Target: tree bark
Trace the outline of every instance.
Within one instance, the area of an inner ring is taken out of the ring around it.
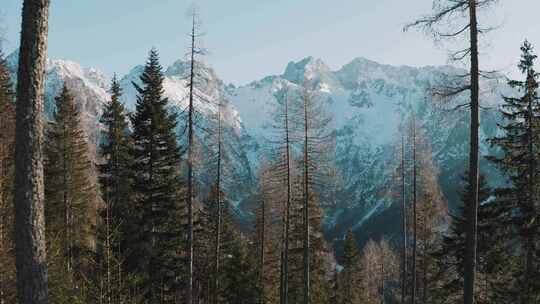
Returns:
[[[19,304],[48,304],[44,203],[43,154],[42,148],[43,138],[44,75],[47,53],[47,47],[49,0],[25,0],[23,4],[22,17],[22,24],[18,71],[16,117],[15,189],[14,193],[15,205],[16,255],[17,281],[17,296]]]
[[[471,79],[470,87],[471,89],[471,99],[470,103],[471,111],[469,164],[469,182],[471,189],[471,200],[467,209],[467,221],[466,248],[464,266],[464,304],[474,304],[474,294],[476,266],[477,228],[478,196],[479,147],[479,72],[478,49],[478,31],[476,11],[477,5],[477,0],[469,0],[470,34],[470,45],[471,67],[470,75]]]

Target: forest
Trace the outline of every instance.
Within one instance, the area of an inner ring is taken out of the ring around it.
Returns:
[[[182,75],[186,93],[183,109],[165,97],[166,75],[157,48],[150,48],[139,78],[129,83],[134,109],[127,109],[125,84],[115,75],[108,85],[108,99],[98,111],[97,130],[89,130],[84,110],[76,101],[79,90],[68,82],[63,83],[47,116],[45,94],[50,0],[23,0],[17,71],[13,74],[0,47],[0,304],[136,304],[194,303],[203,304],[267,304],[476,303],[540,303],[540,101],[535,48],[527,39],[519,46],[522,55],[515,60],[521,78],[512,79],[481,69],[479,48],[485,33],[495,29],[481,23],[477,15],[497,7],[497,0],[434,0],[433,11],[404,26],[403,31],[420,31],[437,42],[460,40],[467,46],[451,54],[451,61],[466,64],[465,75],[446,75],[422,93],[440,111],[466,111],[466,161],[458,164],[461,173],[455,187],[458,206],[449,206],[434,145],[419,108],[406,107],[385,168],[384,198],[395,212],[386,220],[399,228],[391,233],[370,234],[347,221],[342,234],[327,228],[330,211],[347,204],[344,192],[337,188],[337,124],[318,80],[303,75],[297,86],[278,81],[269,110],[268,134],[251,184],[237,177],[238,164],[226,98],[211,98],[203,93],[207,82],[199,14],[195,10],[189,15],[188,58]],[[491,138],[482,137],[483,92],[486,81],[499,77],[508,88],[494,111],[500,119]],[[239,191],[250,205],[249,212],[238,208]],[[483,166],[497,169],[497,178]],[[496,153],[483,153],[484,144]],[[205,110],[208,106],[215,110],[209,116]]]

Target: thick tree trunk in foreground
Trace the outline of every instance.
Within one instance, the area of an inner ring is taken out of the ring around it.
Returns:
[[[18,72],[16,122],[15,197],[16,262],[17,272],[17,286],[18,300],[20,304],[48,304],[44,210],[43,155],[42,151],[43,135],[44,73],[46,60],[47,44],[49,0],[25,0],[23,5],[21,39]]]

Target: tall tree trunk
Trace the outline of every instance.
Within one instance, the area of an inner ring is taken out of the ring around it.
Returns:
[[[218,304],[219,278],[220,256],[221,234],[222,217],[221,200],[221,162],[222,152],[221,137],[222,133],[221,116],[221,101],[218,106],[218,145],[217,166],[216,189],[217,193],[216,196],[217,201],[216,202],[216,225],[215,238],[214,259],[215,257],[214,266],[214,295],[213,293],[214,303]]]
[[[534,96],[536,88],[530,86],[531,78],[534,82],[535,75],[531,75],[531,71],[528,71],[527,80],[527,100],[528,104],[527,111],[527,125],[528,163],[528,207],[534,210],[535,198],[534,191],[535,193],[535,176],[536,168],[534,151],[533,108]],[[530,281],[532,280],[533,262],[535,249],[534,236],[535,231],[530,226],[526,228],[525,239],[525,266],[523,284],[523,289],[521,301],[521,304],[531,303],[530,294]]]
[[[21,35],[18,72],[16,118],[15,189],[14,193],[15,205],[16,255],[17,281],[17,294],[19,304],[44,304],[48,302],[44,205],[43,162],[43,154],[42,149],[43,133],[44,75],[47,52],[48,17],[50,0],[25,0],[23,4]]]
[[[407,212],[406,206],[405,185],[405,154],[404,139],[402,136],[401,153],[401,188],[402,208],[401,212],[402,220],[402,259],[401,290],[401,303],[404,304],[406,299],[406,291],[407,269],[407,222],[406,218]]]
[[[467,222],[466,245],[464,266],[464,304],[474,304],[474,293],[476,269],[477,226],[478,198],[478,182],[479,160],[479,75],[478,48],[478,32],[476,11],[477,5],[477,0],[469,0],[470,34],[470,45],[471,67],[470,75],[471,81],[470,85],[471,91],[471,99],[470,103],[471,111],[469,166],[469,182],[471,189],[471,200],[467,209]]]
[[[187,304],[193,304],[193,258],[194,254],[193,237],[193,160],[193,136],[194,138],[193,129],[193,123],[194,107],[193,103],[194,95],[194,88],[195,42],[195,15],[194,13],[192,22],[191,43],[191,57],[190,72],[189,95],[188,131],[188,163],[187,161],[188,169],[187,201],[188,213],[188,233],[187,237],[188,255],[188,287]]]
[[[428,280],[427,276],[428,272],[428,263],[427,259],[428,253],[428,237],[429,239],[427,226],[428,221],[426,213],[427,213],[427,207],[424,201],[423,216],[423,233],[422,268],[422,303],[427,304],[427,292]]]
[[[304,198],[303,215],[304,219],[303,242],[303,247],[304,293],[303,304],[309,304],[310,300],[310,253],[309,255],[310,247],[309,222],[309,189],[310,185],[309,176],[309,168],[308,137],[309,129],[308,112],[309,94],[306,90],[304,98],[304,169],[304,192],[303,190]]]
[[[412,264],[411,301],[412,304],[416,304],[417,276],[416,268],[417,250],[417,175],[416,152],[416,123],[414,114],[413,112],[412,129],[413,134],[412,139],[412,144],[413,152],[412,150],[413,172],[413,229],[413,243]]]
[[[290,146],[288,108],[288,98],[286,95],[285,100],[285,143],[285,158],[287,190],[286,196],[285,221],[285,226],[283,266],[283,304],[288,304],[288,264],[289,242],[289,237],[290,223],[289,218],[290,212],[291,190],[291,182],[290,177],[291,173],[290,158]]]
[[[259,304],[265,304],[265,296],[264,275],[265,253],[265,236],[266,230],[265,232],[266,218],[266,209],[265,192],[263,189],[262,194],[262,198],[261,221],[260,242],[259,246],[260,250],[259,265],[259,275],[260,293],[260,297]],[[264,188],[265,181],[263,180],[262,184]]]
[[[384,304],[385,302],[385,277],[386,279],[385,272],[385,253],[381,246],[381,287],[381,304]]]
[[[105,222],[106,228],[105,253],[106,263],[106,303],[111,304],[111,297],[112,293],[111,282],[111,229],[110,224],[111,218],[109,202],[107,202],[106,205],[106,224]]]
[[[0,219],[0,256],[5,257],[8,251],[7,247],[5,243],[6,241],[4,235],[4,224],[5,226],[3,215]],[[5,279],[4,274],[7,269],[0,269],[0,304],[5,304],[6,300],[6,286],[4,286]],[[1,188],[0,189],[0,208],[5,208],[3,200],[2,194],[3,189]],[[0,174],[2,174],[2,165],[0,160]],[[0,180],[2,177],[0,175]],[[2,186],[0,183],[0,187]]]

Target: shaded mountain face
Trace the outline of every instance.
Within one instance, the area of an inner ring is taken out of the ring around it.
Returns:
[[[197,165],[201,174],[197,175],[199,192],[203,201],[214,181],[211,173],[215,171],[216,125],[217,105],[220,100],[223,106],[224,145],[227,152],[225,164],[226,190],[239,218],[247,221],[251,220],[256,204],[257,172],[261,158],[268,157],[268,141],[272,136],[271,113],[277,102],[275,93],[284,86],[293,91],[299,90],[307,78],[333,119],[332,126],[335,132],[335,150],[332,157],[337,171],[332,182],[332,201],[322,202],[327,207],[325,222],[327,237],[339,239],[351,225],[356,231],[381,232],[387,230],[373,226],[390,220],[375,218],[395,214],[389,208],[393,205],[395,196],[391,193],[392,174],[398,162],[395,148],[402,138],[400,133],[410,113],[414,110],[433,151],[433,157],[438,168],[439,183],[451,209],[455,208],[462,175],[466,167],[468,155],[468,110],[449,111],[450,105],[441,105],[440,101],[432,100],[426,92],[429,88],[455,81],[450,75],[461,75],[464,71],[451,67],[413,67],[384,65],[359,57],[334,72],[322,60],[309,57],[287,65],[283,74],[270,76],[241,86],[227,85],[207,66],[201,64],[195,97],[197,150],[200,156]],[[82,67],[76,63],[62,60],[47,60],[46,114],[49,118],[54,108],[54,98],[65,82],[73,92],[78,106],[83,113],[83,124],[94,150],[99,136],[99,119],[102,107],[109,97],[107,90],[109,80],[96,70]],[[186,109],[188,104],[187,73],[189,62],[178,61],[165,69],[164,94],[170,101],[171,109],[179,114],[178,134],[181,146],[185,146]],[[485,141],[497,132],[496,124],[500,119],[496,111],[502,93],[511,93],[504,83],[491,80],[483,83],[482,103],[487,108],[482,111],[481,135],[483,155],[494,153]],[[124,94],[123,100],[129,110],[134,111],[136,102],[136,91],[132,83],[139,84],[143,66],[136,66],[120,80]],[[483,161],[481,170],[498,182],[499,177],[490,165]],[[7,58],[10,71],[16,73],[17,53]],[[468,95],[464,94],[453,101],[452,105],[467,103]]]

